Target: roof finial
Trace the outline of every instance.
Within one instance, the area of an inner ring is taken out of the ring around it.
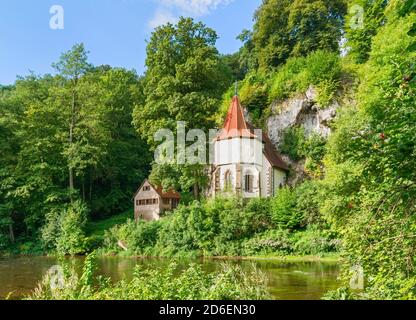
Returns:
[[[238,81],[235,81],[235,96],[238,96]]]

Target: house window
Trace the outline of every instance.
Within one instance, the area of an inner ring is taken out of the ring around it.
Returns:
[[[232,174],[230,170],[227,170],[224,177],[224,190],[226,190],[227,191],[232,189]]]
[[[177,208],[179,201],[178,199],[172,199],[172,209],[173,209]]]
[[[254,176],[249,174],[245,175],[245,192],[251,193],[253,192],[253,188]]]
[[[150,191],[150,186],[144,186],[143,189],[143,191]]]
[[[170,199],[165,199],[167,198],[163,199],[163,204],[165,205],[169,205],[170,203]]]

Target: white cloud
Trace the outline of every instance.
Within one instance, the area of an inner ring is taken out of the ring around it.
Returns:
[[[169,22],[174,23],[178,22],[178,16],[183,15],[185,16],[200,17],[208,14],[222,5],[227,5],[236,0],[154,0],[157,4],[157,8],[156,12],[154,16],[149,22],[149,27],[152,29],[165,24]]]
[[[178,21],[178,18],[174,16],[171,12],[163,10],[158,10],[155,14],[153,18],[149,21],[149,27],[152,29],[168,23],[169,22],[174,24],[175,23]]]
[[[160,4],[166,7],[174,7],[180,9],[181,13],[185,13],[190,14],[196,16],[200,16],[205,15],[216,9],[219,5],[227,5],[235,0],[157,0]]]

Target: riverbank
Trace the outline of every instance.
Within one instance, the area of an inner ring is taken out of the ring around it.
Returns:
[[[329,254],[324,256],[310,255],[303,256],[295,255],[289,255],[285,256],[277,255],[267,255],[251,256],[229,257],[225,256],[219,257],[221,256],[215,257],[206,257],[207,259],[232,260],[265,260],[265,261],[269,260],[279,262],[328,262],[332,262],[336,263],[338,262],[342,262],[342,258],[340,254]]]
[[[307,255],[303,256],[299,255],[267,255],[235,256],[176,256],[172,257],[154,256],[146,256],[122,254],[112,254],[100,253],[96,256],[103,258],[114,257],[121,258],[144,259],[184,259],[229,260],[269,260],[279,262],[342,262],[341,254],[336,253],[323,255]],[[55,253],[34,253],[26,254],[0,253],[0,259],[5,258],[34,257],[43,257],[56,258],[60,256]],[[77,255],[77,257],[83,257],[87,255]],[[68,255],[67,257],[72,257]]]

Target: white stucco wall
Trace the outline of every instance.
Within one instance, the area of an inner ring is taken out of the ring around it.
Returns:
[[[215,142],[215,165],[221,165],[234,163],[242,163],[255,164],[261,166],[263,161],[263,146],[262,142],[256,139],[240,138],[229,139]]]
[[[261,197],[268,197],[271,195],[270,192],[270,188],[268,187],[270,182],[270,174],[271,166],[269,162],[266,157],[263,157],[263,165],[260,178],[261,186]]]
[[[274,179],[274,195],[276,195],[279,191],[280,185],[284,186],[286,183],[286,172],[276,168],[273,169]]]

